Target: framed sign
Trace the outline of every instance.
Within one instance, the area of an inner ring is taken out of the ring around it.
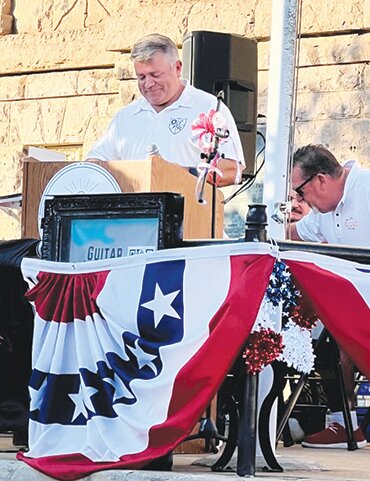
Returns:
[[[65,195],[57,196],[45,200],[44,216],[42,220],[42,226],[43,232],[41,250],[41,258],[55,261],[76,262],[90,261],[115,258],[151,252],[160,249],[175,247],[182,239],[182,233],[184,202],[183,196],[171,193],[133,193],[124,194]]]

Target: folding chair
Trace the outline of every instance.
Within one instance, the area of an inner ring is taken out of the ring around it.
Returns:
[[[323,328],[316,342],[314,350],[317,351],[320,346],[329,339],[335,347],[335,364],[340,390],[344,422],[347,435],[347,440],[348,450],[351,451],[359,449],[355,440],[353,426],[350,412],[350,408],[347,396],[341,360],[338,346],[335,341],[327,330]],[[277,434],[277,441],[281,438],[283,434],[287,435],[287,423],[294,409],[299,405],[298,401],[304,387],[309,382],[320,382],[320,379],[316,379],[308,374],[301,374],[298,379],[281,415],[278,421]],[[294,444],[291,440],[287,439],[284,444],[287,445]],[[320,404],[313,404],[306,407],[312,409],[313,406],[320,406]]]

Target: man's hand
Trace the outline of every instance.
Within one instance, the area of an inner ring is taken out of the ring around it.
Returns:
[[[230,185],[235,185],[235,180],[237,176],[239,168],[243,169],[243,165],[238,167],[238,163],[231,159],[220,158],[217,163],[217,168],[223,173],[223,177],[216,175],[216,183],[217,187],[224,187]],[[213,173],[210,173],[207,177],[207,182],[213,185]]]

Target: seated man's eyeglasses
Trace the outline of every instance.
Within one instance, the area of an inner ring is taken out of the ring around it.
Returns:
[[[304,191],[302,190],[304,186],[312,180],[319,172],[317,172],[312,175],[301,184],[297,187],[293,189],[298,195],[301,199],[302,200],[304,200]]]

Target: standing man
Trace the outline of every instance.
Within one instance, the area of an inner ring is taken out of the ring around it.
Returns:
[[[354,246],[370,247],[370,170],[361,169],[354,161],[349,161],[343,167],[331,152],[321,145],[307,145],[297,150],[293,157],[292,188],[297,194],[298,199],[305,200],[311,208],[311,212],[300,220],[290,226],[292,240],[300,240]],[[328,384],[325,389],[328,400],[328,406],[332,413],[332,423],[324,430],[306,437],[302,443],[303,447],[324,448],[347,448],[347,438],[338,395],[333,393],[338,386],[333,385],[328,393]],[[347,396],[352,406],[351,416],[354,429],[355,439],[359,447],[365,447],[367,443],[363,434],[358,426],[356,413],[354,409],[354,366],[344,351],[339,348],[341,358],[344,368],[344,373]],[[333,379],[334,383],[338,383],[338,379]]]
[[[173,41],[166,37],[158,34],[151,34],[138,41],[133,47],[131,55],[138,81],[138,85],[142,97],[122,109],[115,115],[103,136],[87,155],[87,159],[114,160],[141,160],[146,159],[148,147],[153,145],[157,146],[162,157],[167,161],[176,163],[184,167],[195,168],[201,160],[199,143],[200,138],[192,133],[192,123],[202,114],[208,114],[211,109],[216,109],[217,103],[215,96],[193,87],[186,81],[181,79],[182,64],[179,58],[177,48]],[[235,122],[228,108],[222,103],[220,109],[230,136],[220,144],[219,152],[222,156],[217,164],[223,175],[217,182],[220,187],[240,182],[244,163],[243,151]]]

